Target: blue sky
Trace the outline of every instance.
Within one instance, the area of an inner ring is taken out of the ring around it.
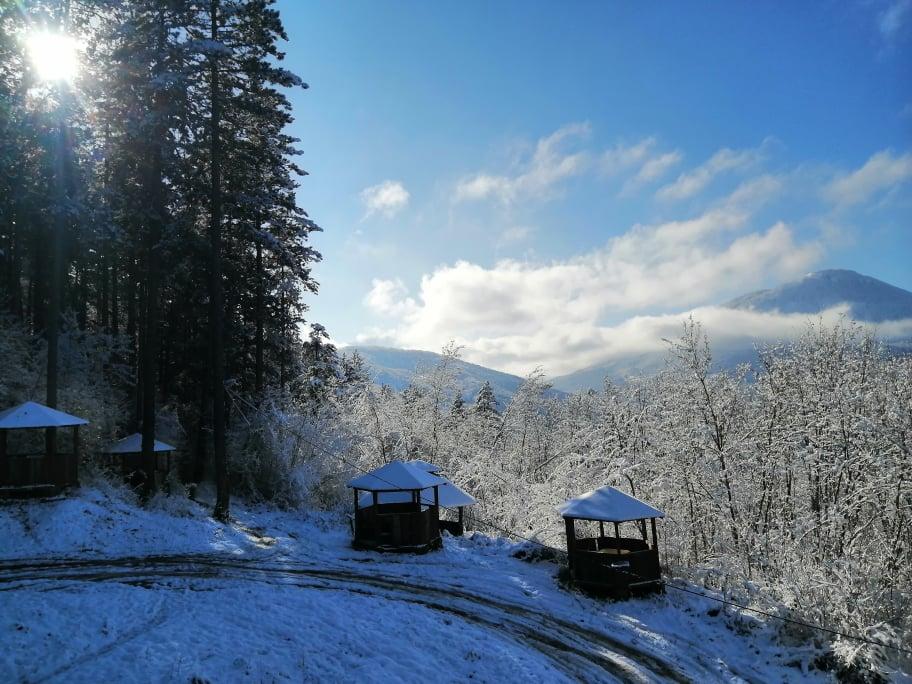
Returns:
[[[696,308],[713,321],[711,304],[821,268],[848,267],[912,290],[912,78],[912,0],[802,3],[712,3],[379,2],[309,3],[279,0],[288,35],[286,66],[310,82],[311,90],[292,94],[306,177],[299,193],[300,202],[326,230],[313,241],[325,258],[316,271],[322,292],[311,300],[311,320],[322,322],[338,342],[368,342],[436,350],[450,338],[465,346],[465,358],[519,373],[541,364],[550,372],[566,372],[645,342],[676,315]],[[717,330],[734,323],[718,319]]]

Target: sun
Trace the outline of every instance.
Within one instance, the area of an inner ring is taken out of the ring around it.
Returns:
[[[69,82],[74,79],[78,71],[79,62],[76,40],[69,35],[42,30],[31,33],[27,39],[27,47],[30,58],[39,78],[44,81],[62,81]]]

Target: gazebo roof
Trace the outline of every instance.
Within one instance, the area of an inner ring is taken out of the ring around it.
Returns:
[[[421,469],[425,471],[433,474],[437,474],[441,472],[442,468],[426,461],[419,459],[415,459],[407,462],[407,463]]]
[[[605,486],[572,499],[559,506],[558,510],[564,518],[613,522],[619,522],[666,517],[663,512],[613,487]]]
[[[32,401],[29,401],[19,405],[0,412],[0,430],[27,429],[76,426],[88,424],[88,421]]]
[[[448,481],[438,487],[438,497],[439,505],[446,508],[455,508],[477,504],[476,499],[449,481]],[[412,501],[410,492],[383,492],[378,495],[378,502],[382,504],[391,503],[407,503]],[[434,499],[433,490],[421,490],[421,504],[426,505],[434,505]],[[359,498],[359,507],[367,507],[373,505],[372,494],[365,491]]]
[[[134,433],[116,442],[103,450],[103,453],[112,454],[133,454],[142,452],[142,437],[141,433]],[[168,452],[175,451],[175,447],[158,440],[154,440],[154,452]]]
[[[356,489],[370,491],[405,491],[425,489],[447,483],[445,479],[431,474],[411,464],[398,461],[394,461],[350,481],[347,486]]]

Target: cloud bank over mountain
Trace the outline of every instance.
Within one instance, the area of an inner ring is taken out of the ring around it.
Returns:
[[[669,171],[683,162],[683,153],[651,136],[601,149],[591,144],[592,128],[588,123],[573,123],[538,140],[505,171],[483,170],[457,180],[451,197],[456,204],[471,202],[511,208],[519,204],[543,206],[560,198],[567,184],[586,178],[612,184],[619,196],[632,192],[649,192],[661,220],[604,230],[610,237],[600,246],[563,258],[544,260],[530,252],[525,258],[503,258],[489,264],[463,258],[436,266],[413,284],[398,277],[375,278],[361,301],[375,323],[363,329],[353,342],[434,351],[451,341],[464,346],[467,360],[511,373],[523,374],[538,366],[557,376],[635,350],[653,350],[663,337],[675,334],[683,316],[701,319],[717,339],[733,336],[775,338],[794,334],[807,317],[768,311],[737,310],[714,305],[746,291],[795,279],[823,263],[832,245],[851,242],[853,213],[900,201],[911,177],[910,155],[882,149],[852,170],[809,164],[789,168],[773,163],[782,144],[769,136],[753,148],[722,148],[669,179]],[[532,229],[496,228],[501,244],[527,239]],[[838,302],[821,313],[829,321],[846,313]]]

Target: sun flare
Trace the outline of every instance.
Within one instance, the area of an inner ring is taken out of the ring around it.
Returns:
[[[36,31],[27,38],[28,52],[33,65],[40,79],[44,81],[72,81],[76,76],[78,69],[77,43],[75,39],[64,34],[47,31]]]

